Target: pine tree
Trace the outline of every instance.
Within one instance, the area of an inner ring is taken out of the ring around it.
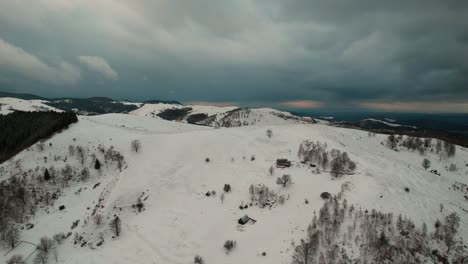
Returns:
[[[50,174],[47,168],[46,167],[44,174],[43,179],[44,177],[45,182],[46,181],[50,180],[51,176],[50,178]]]
[[[95,162],[94,167],[96,170],[100,170],[101,166],[101,161],[100,163],[99,159],[96,159]]]

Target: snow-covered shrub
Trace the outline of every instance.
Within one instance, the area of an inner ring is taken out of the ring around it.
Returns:
[[[331,196],[332,195],[328,192],[322,192],[320,196],[322,199],[329,199]]]
[[[456,164],[452,164],[454,163],[450,164],[449,168],[449,172],[450,171],[452,172],[457,171],[457,169]]]
[[[197,254],[194,258],[194,264],[203,264],[205,263],[202,257],[198,255]]]
[[[227,254],[234,249],[236,245],[236,241],[231,240],[227,240],[226,242],[225,240],[224,246],[223,246],[226,251]]]

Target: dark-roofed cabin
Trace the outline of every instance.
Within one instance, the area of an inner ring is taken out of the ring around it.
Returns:
[[[238,222],[239,223],[237,224],[244,225],[251,221],[253,223],[254,223],[257,221],[251,218],[247,215],[242,216],[244,217],[239,218]]]
[[[289,160],[285,159],[277,159],[276,163],[276,167],[279,168],[284,168],[289,167],[291,166],[291,162]]]

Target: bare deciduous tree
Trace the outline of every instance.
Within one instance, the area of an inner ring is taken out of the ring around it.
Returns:
[[[141,148],[141,142],[138,140],[133,140],[131,143],[131,147],[133,151],[138,152]]]
[[[119,217],[117,216],[115,216],[110,223],[110,227],[111,227],[113,233],[118,237],[120,235],[121,231],[121,221]]]
[[[39,245],[37,246],[38,250],[47,253],[49,253],[50,249],[53,247],[54,243],[54,241],[50,238],[46,236],[45,236],[41,238],[39,242]]]
[[[287,174],[286,174],[282,175],[283,176],[277,178],[276,183],[280,185],[284,185],[282,186],[285,187],[290,184],[292,183],[291,175]]]

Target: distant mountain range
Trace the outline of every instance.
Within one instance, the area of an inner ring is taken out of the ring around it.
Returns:
[[[34,105],[22,109],[25,111],[32,111],[56,109],[74,112],[80,115],[96,115],[110,113],[126,113],[200,125],[218,127],[261,125],[278,125],[286,123],[313,123],[320,122],[333,126],[364,130],[377,133],[396,134],[438,138],[468,147],[468,114],[429,114],[407,113],[377,113],[365,112],[307,113],[295,112],[289,113],[267,108],[256,109],[252,108],[201,106],[184,105],[178,101],[150,100],[143,102],[133,102],[105,97],[75,98],[46,98],[31,94],[21,94],[0,92],[0,98],[8,97],[26,100],[38,100]],[[21,110],[21,108],[16,108],[12,110]]]

